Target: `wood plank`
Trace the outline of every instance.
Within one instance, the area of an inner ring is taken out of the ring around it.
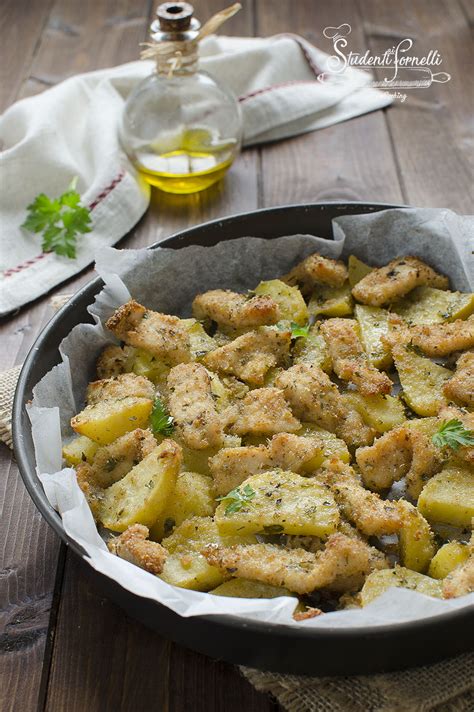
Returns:
[[[336,199],[382,201],[401,203],[403,199],[385,119],[385,111],[379,111],[311,133],[265,147],[262,151],[263,205]],[[280,0],[277,13],[272,0],[261,0],[257,6],[258,33],[266,36],[284,32],[296,32],[328,53],[332,53],[332,45],[322,34],[325,27],[348,23],[352,26],[351,40],[359,49],[364,49],[364,38],[360,29],[361,23],[356,3],[351,0],[334,0],[330,3],[318,3],[317,8],[312,0],[301,0],[297,3],[286,0]]]
[[[0,46],[0,113],[4,111],[16,98],[21,85],[27,73],[49,14],[52,0],[2,0],[0,7],[0,35],[2,39]]]
[[[381,52],[407,36],[415,39],[410,54],[422,57],[432,49],[437,49],[443,59],[442,64],[432,70],[448,72],[452,79],[446,83],[433,83],[429,88],[407,89],[407,99],[404,103],[397,102],[387,113],[387,119],[407,197],[412,205],[447,207],[462,213],[471,213],[474,205],[472,188],[473,172],[472,158],[474,139],[471,127],[472,105],[474,86],[472,77],[468,70],[472,56],[472,41],[468,22],[458,3],[445,0],[418,0],[415,4],[409,0],[402,0],[396,5],[369,0],[361,4],[367,42],[373,52]]]
[[[37,93],[72,75],[138,59],[140,49],[139,44],[145,40],[147,34],[148,20],[151,12],[152,0],[82,0],[78,3],[74,0],[56,0],[52,6],[51,13],[40,42],[37,54],[28,79],[24,84],[20,93],[22,97]]]

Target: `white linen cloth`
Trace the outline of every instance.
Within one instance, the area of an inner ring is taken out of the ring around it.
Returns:
[[[115,243],[131,229],[146,210],[149,202],[149,188],[138,180],[133,168],[123,153],[118,142],[117,128],[124,102],[132,88],[153,70],[153,63],[139,61],[112,68],[75,76],[36,96],[17,102],[0,117],[0,315],[6,314],[47,292],[91,263],[96,250]],[[278,139],[321,128],[388,105],[391,101],[389,94],[367,87],[371,77],[366,73],[350,68],[330,82],[319,82],[316,77],[326,70],[327,55],[296,35],[281,35],[269,38],[247,38],[209,37],[200,44],[200,66],[233,91],[238,98],[243,112],[245,145]],[[50,253],[41,253],[41,237],[21,229],[27,207],[40,192],[54,198],[64,192],[74,176],[79,178],[77,188],[84,204],[91,208],[92,232],[78,238],[77,258],[73,260]]]

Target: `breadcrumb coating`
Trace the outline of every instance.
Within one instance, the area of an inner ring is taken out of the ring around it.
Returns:
[[[170,370],[167,381],[169,411],[174,420],[175,425],[185,444],[190,448],[198,450],[221,445],[223,440],[223,426],[222,421],[217,411],[211,388],[211,379],[206,369],[200,363],[179,364]]]
[[[147,527],[139,524],[135,524],[131,526],[119,536],[112,539],[108,542],[108,547],[110,552],[151,573],[157,575],[161,573],[168,554],[167,550],[160,544],[152,541],[148,541],[149,531]]]
[[[248,296],[227,290],[218,289],[209,291],[196,296],[192,306],[193,314],[198,320],[210,319],[216,322],[221,328],[235,330],[255,328],[259,326],[275,324],[279,319],[279,306],[270,296],[265,295],[248,297]]]
[[[361,541],[357,541],[342,534],[337,533],[330,536],[323,550],[317,553],[308,552],[303,549],[283,549],[271,544],[237,545],[233,547],[226,547],[215,544],[208,545],[202,552],[209,564],[218,567],[222,572],[241,578],[248,578],[278,586],[282,586],[298,594],[305,594],[321,588],[340,591],[356,590],[362,586],[366,577],[372,570],[386,567],[385,558],[376,550]]]
[[[456,364],[456,370],[452,378],[447,381],[443,388],[445,396],[458,405],[474,408],[474,351],[470,351],[460,355]]]
[[[132,299],[122,306],[105,322],[108,329],[127,344],[134,347],[143,349],[162,360],[169,365],[175,365],[191,361],[189,332],[178,317],[149,310]]]
[[[333,287],[340,287],[348,280],[348,271],[346,266],[343,262],[321,256],[315,253],[296,265],[292,270],[280,279],[292,286],[299,285],[304,293],[309,293],[317,284],[324,284]]]
[[[376,432],[365,424],[359,413],[350,409],[347,403],[338,391],[337,387],[319,367],[313,364],[299,363],[278,375],[275,381],[275,385],[282,390],[295,415],[302,420],[315,423],[319,426],[334,433],[344,440],[348,445],[357,446],[372,443]]]
[[[89,405],[97,403],[104,400],[125,398],[129,396],[153,399],[155,395],[155,387],[151,381],[144,377],[131,373],[125,373],[113,377],[92,382],[88,384],[86,395],[86,400]]]
[[[286,363],[289,357],[291,338],[290,333],[267,327],[262,327],[238,337],[229,343],[210,352],[203,358],[203,363],[210,369],[219,373],[232,375],[254,386],[263,386],[264,378],[269,369]]]
[[[424,285],[446,290],[449,286],[448,278],[439,274],[418,258],[413,256],[405,256],[393,260],[385,266],[375,269],[360,280],[352,289],[352,294],[358,301],[371,306],[382,306],[390,303],[404,296],[417,286]]]
[[[298,419],[294,417],[280,389],[271,387],[257,389],[249,392],[244,398],[228,408],[227,412],[223,414],[227,421],[231,433],[242,436],[247,434],[264,435],[272,435],[282,432],[296,432],[302,426]]]
[[[351,319],[333,318],[321,323],[320,330],[326,342],[332,362],[333,369],[337,376],[343,380],[353,382],[363,395],[385,394],[390,393],[393,384],[388,375],[380,371],[369,361],[358,335],[358,323]]]

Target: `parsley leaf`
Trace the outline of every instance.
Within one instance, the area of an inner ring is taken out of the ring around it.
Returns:
[[[452,419],[448,421],[444,421],[439,429],[432,437],[432,441],[436,447],[440,448],[447,446],[456,451],[458,450],[460,446],[470,446],[474,445],[474,433],[471,431],[465,428],[461,421],[457,419]]]
[[[226,515],[240,511],[244,505],[251,501],[255,497],[256,493],[250,485],[245,485],[242,490],[236,488],[228,493],[227,495],[217,498],[218,501],[228,502],[225,512]]]
[[[78,234],[84,234],[91,231],[91,226],[90,210],[80,204],[81,196],[76,192],[77,176],[71,183],[66,191],[59,198],[51,199],[43,193],[39,194],[31,204],[27,207],[28,213],[22,227],[33,233],[42,233],[43,240],[42,246],[43,252],[52,252],[72,259],[76,258],[76,242]]]
[[[291,322],[288,326],[288,322],[281,322],[277,324],[277,328],[281,331],[291,331],[291,339],[303,338],[307,338],[309,333],[310,325],[301,326],[295,322]]]
[[[159,397],[156,396],[150,418],[151,426],[154,433],[168,436],[171,435],[174,429],[174,421],[168,412],[165,406]]]

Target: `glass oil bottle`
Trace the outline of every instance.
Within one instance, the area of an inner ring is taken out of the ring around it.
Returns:
[[[215,15],[202,29],[191,5],[185,2],[167,2],[157,8],[157,19],[151,26],[153,43],[141,56],[156,59],[156,71],[144,80],[133,90],[125,104],[120,130],[122,146],[139,172],[148,183],[166,192],[186,194],[203,190],[222,178],[234,160],[240,148],[242,127],[240,108],[233,95],[206,72],[198,71],[198,42],[214,30],[241,7],[236,5]]]

